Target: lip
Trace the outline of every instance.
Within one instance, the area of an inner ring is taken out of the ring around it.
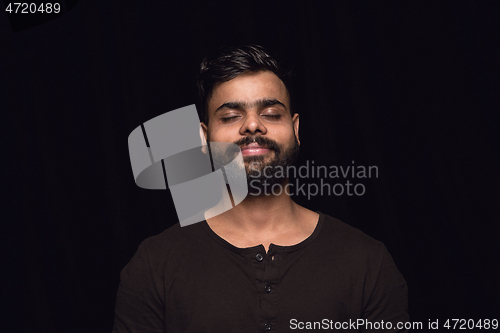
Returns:
[[[253,144],[246,145],[241,148],[242,154],[244,156],[258,155],[262,155],[267,153],[271,150],[265,146],[261,146],[256,143],[251,143]]]

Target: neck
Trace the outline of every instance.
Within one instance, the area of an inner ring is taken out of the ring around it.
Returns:
[[[272,232],[288,228],[297,220],[299,212],[299,208],[285,191],[281,191],[282,193],[278,195],[267,195],[254,196],[250,194],[239,204],[231,209],[221,214],[208,219],[209,224],[217,224],[222,223],[227,227],[235,228],[244,232],[255,234]]]

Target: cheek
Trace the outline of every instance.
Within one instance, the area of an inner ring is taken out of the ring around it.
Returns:
[[[298,140],[296,136],[294,131],[293,130],[290,134],[290,136],[288,138],[287,144],[287,148],[291,148],[291,147],[295,146],[296,142],[296,140],[298,144]]]
[[[287,144],[294,141],[295,139],[295,132],[292,126],[286,127],[288,128],[284,129],[282,127],[281,131],[275,136],[282,142],[283,142]]]
[[[220,141],[221,142],[234,141],[235,137],[235,131],[228,128],[223,128],[225,129],[214,127],[208,131],[208,136],[212,142]],[[236,135],[238,135],[238,132],[236,132]]]

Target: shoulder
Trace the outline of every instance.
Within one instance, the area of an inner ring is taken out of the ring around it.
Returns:
[[[321,213],[319,217],[323,219],[320,232],[319,231],[318,240],[322,245],[327,247],[334,253],[347,256],[350,258],[356,258],[373,259],[377,256],[380,261],[387,251],[385,245],[381,242],[369,236],[360,230],[341,221],[326,214]]]
[[[384,281],[392,281],[397,284],[403,286],[405,283],[385,245],[381,242],[369,236],[360,230],[332,217],[325,214],[319,214],[324,218],[317,240],[316,253],[320,254],[318,260],[321,261],[329,262],[331,267],[342,267],[343,272],[352,278],[357,277],[367,278],[373,288],[380,275]]]
[[[188,226],[182,227],[178,223],[158,234],[145,239],[140,245],[137,252],[142,252],[148,259],[148,260],[153,267],[156,267],[167,261],[174,262],[183,257],[190,254],[190,252],[199,253],[201,247],[207,243],[208,235],[204,229],[203,222],[199,222]]]
[[[182,227],[177,223],[163,231],[159,234],[146,238],[142,243],[148,247],[148,250],[152,251],[157,250],[163,252],[170,249],[188,245],[197,239],[207,234],[204,230],[203,222],[199,222],[188,226]]]

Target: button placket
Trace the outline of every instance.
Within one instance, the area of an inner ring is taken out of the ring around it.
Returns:
[[[275,250],[270,247],[270,252],[269,250],[264,261],[264,274],[260,286],[261,313],[262,315],[261,320],[262,320],[261,324],[264,331],[274,331],[277,329],[276,322],[278,311],[277,297],[276,290],[278,284],[280,272],[280,263],[277,259],[279,258],[274,254]]]

